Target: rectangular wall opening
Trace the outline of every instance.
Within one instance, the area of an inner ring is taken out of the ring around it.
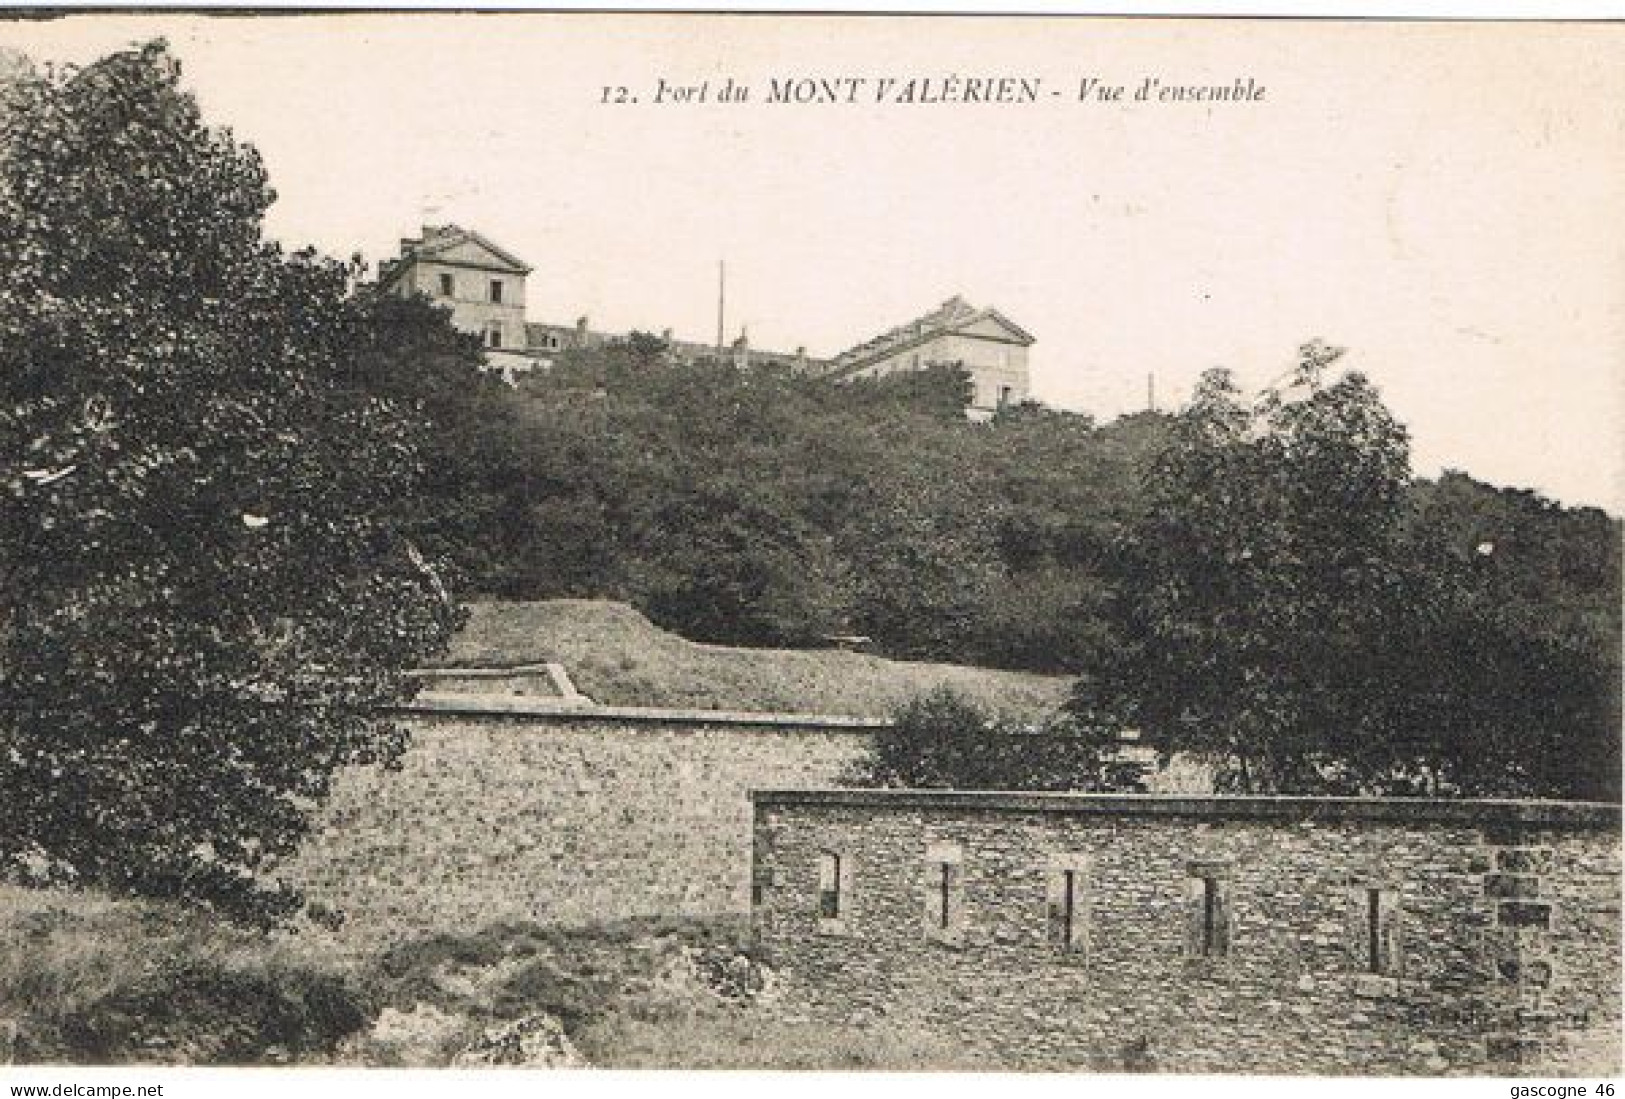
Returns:
[[[1380,889],[1367,889],[1367,938],[1368,954],[1367,963],[1369,972],[1378,973],[1383,972],[1382,965],[1380,923]]]
[[[1350,885],[1348,892],[1348,950],[1352,967],[1368,974],[1384,976],[1398,976],[1403,968],[1400,892],[1390,884],[1372,884],[1368,881]]]
[[[1231,937],[1231,922],[1227,871],[1225,867],[1209,863],[1194,863],[1190,865],[1187,889],[1187,954],[1194,957],[1221,958],[1228,955]]]
[[[1203,921],[1202,954],[1210,956],[1214,954],[1218,939],[1216,932],[1216,927],[1219,908],[1218,899],[1219,890],[1217,880],[1212,877],[1203,877],[1202,882],[1203,908]]]
[[[1053,861],[1048,874],[1048,939],[1051,946],[1062,953],[1085,954],[1088,937],[1088,863],[1084,856],[1070,855],[1060,857]]]
[[[818,918],[823,921],[838,921],[843,914],[842,877],[842,860],[839,854],[823,851],[818,858]]]
[[[935,844],[926,853],[924,930],[927,938],[935,941],[953,943],[960,939],[962,927],[962,854],[957,845]]]

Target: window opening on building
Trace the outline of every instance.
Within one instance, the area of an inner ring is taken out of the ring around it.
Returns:
[[[503,302],[503,283],[499,280],[491,280],[490,285],[490,300],[492,303],[499,304]]]
[[[1203,886],[1203,955],[1212,955],[1215,951],[1218,908],[1218,884],[1216,878],[1205,876],[1202,880]]]
[[[839,919],[842,914],[841,875],[841,859],[839,855],[831,852],[824,852],[819,857],[818,912],[820,918],[826,920]]]
[[[445,297],[450,297],[454,296],[455,287],[454,276],[448,273],[440,273],[439,280],[440,294]]]
[[[932,844],[926,853],[924,930],[927,938],[939,942],[958,942],[961,930],[961,911],[962,855],[959,846],[948,844]]]
[[[1076,872],[1072,870],[1062,871],[1063,879],[1062,885],[1063,899],[1062,926],[1062,942],[1069,942],[1073,935],[1075,923],[1076,889]]]
[[[1071,855],[1057,858],[1050,866],[1048,884],[1048,936],[1051,946],[1064,953],[1084,953],[1087,941],[1087,862],[1083,856]]]
[[[1187,937],[1187,952],[1192,956],[1214,958],[1228,955],[1231,935],[1227,874],[1224,866],[1210,863],[1192,863],[1190,870],[1188,898],[1190,907]]]
[[[1380,922],[1380,891],[1376,889],[1367,889],[1367,922],[1368,968],[1371,973],[1382,973],[1382,964]]]
[[[1403,968],[1401,937],[1402,916],[1399,891],[1391,885],[1362,882],[1349,886],[1349,950],[1352,965],[1369,974],[1384,976],[1398,976]]]

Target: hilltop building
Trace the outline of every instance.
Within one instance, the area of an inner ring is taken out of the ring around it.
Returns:
[[[525,280],[532,267],[480,234],[454,225],[423,227],[421,236],[400,240],[400,257],[382,264],[379,283],[383,291],[405,297],[420,295],[451,309],[453,327],[482,338],[489,364],[507,374],[534,369],[537,357],[530,349],[525,316]]]
[[[423,227],[420,236],[400,239],[400,256],[381,265],[380,285],[384,291],[406,297],[420,295],[451,309],[453,327],[481,338],[489,365],[509,377],[551,365],[551,356],[569,351],[597,349],[625,342],[631,334],[594,331],[584,315],[571,324],[527,321],[525,279],[533,267],[480,233],[453,225]],[[685,363],[721,358],[742,369],[773,365],[819,373],[829,364],[808,357],[805,348],[787,352],[752,348],[744,331],[729,347],[719,350],[716,345],[676,339],[668,327],[660,335],[667,346],[667,361]]]
[[[666,345],[665,360],[670,363],[691,364],[707,360],[726,360],[741,369],[775,366],[810,372],[821,372],[827,368],[827,362],[809,357],[804,346],[790,352],[752,348],[745,331],[720,353],[715,345],[676,338],[671,327],[654,334]],[[597,349],[624,343],[630,339],[631,333],[614,333],[594,330],[589,327],[588,318],[583,316],[571,326],[542,322],[533,322],[526,325],[528,350],[533,354],[546,355],[581,349]]]
[[[385,291],[405,297],[421,295],[450,309],[453,327],[481,338],[489,365],[509,377],[550,366],[554,355],[574,350],[597,349],[625,342],[631,334],[594,331],[584,315],[571,324],[527,320],[525,279],[533,268],[521,259],[476,231],[448,225],[423,227],[420,236],[400,240],[400,255],[382,266],[379,283]],[[956,295],[928,314],[848,350],[831,361],[811,358],[803,347],[790,352],[753,348],[744,330],[729,346],[677,339],[669,328],[661,332],[667,362],[688,363],[720,359],[741,369],[777,367],[839,379],[880,376],[937,365],[959,365],[970,373],[974,387],[970,417],[985,420],[1003,406],[1025,400],[1029,393],[1027,351],[1034,338],[995,309],[974,307]]]
[[[974,419],[989,419],[999,408],[1025,400],[1029,394],[1028,349],[1035,339],[995,309],[974,307],[956,294],[933,311],[843,352],[831,361],[827,374],[834,378],[876,377],[939,365],[958,365],[970,373],[974,389],[969,414]]]

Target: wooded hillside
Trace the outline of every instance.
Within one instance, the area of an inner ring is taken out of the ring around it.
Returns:
[[[449,339],[423,303],[392,303],[411,353],[380,353],[368,381],[396,398],[416,394],[445,426],[431,470],[438,485],[412,509],[421,540],[454,563],[465,596],[519,600],[606,598],[631,604],[662,628],[696,641],[746,647],[829,648],[835,638],[863,637],[875,655],[1068,675],[1117,685],[1106,721],[1181,730],[1174,739],[1218,753],[1236,752],[1282,720],[1308,737],[1242,785],[1302,787],[1316,773],[1336,788],[1604,795],[1617,784],[1583,777],[1617,771],[1620,521],[1451,472],[1434,482],[1410,475],[1408,438],[1367,383],[1326,370],[1337,350],[1306,344],[1320,359],[1296,391],[1260,395],[1255,414],[1239,393],[1171,415],[1143,413],[1100,425],[1087,416],[1027,404],[980,425],[965,420],[966,377],[951,368],[841,384],[776,370],[668,363],[656,338],[572,354],[515,386],[469,380],[475,348]],[[1250,736],[1225,707],[1244,706],[1239,679],[1264,675],[1250,696],[1271,713]],[[1346,740],[1329,748],[1310,730],[1335,727]],[[1202,700],[1181,693],[1208,664]],[[1308,769],[1288,779],[1273,772],[1296,758]],[[1455,759],[1449,778],[1431,769],[1443,752]],[[1195,733],[1199,713],[1229,732]]]

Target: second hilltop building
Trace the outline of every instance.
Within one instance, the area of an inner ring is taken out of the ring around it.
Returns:
[[[1000,408],[1026,400],[1029,394],[1028,349],[1035,341],[1032,336],[993,308],[975,308],[956,294],[933,311],[840,354],[830,364],[827,374],[833,378],[876,377],[939,365],[958,365],[970,373],[973,389],[969,413],[973,419],[988,419]]]
[[[489,365],[509,377],[547,366],[552,355],[571,350],[600,347],[624,339],[626,335],[590,331],[585,316],[571,325],[531,322],[526,317],[525,279],[532,266],[476,231],[450,226],[424,226],[419,236],[400,240],[400,256],[381,265],[380,284],[385,291],[405,297],[421,296],[450,309],[453,327],[481,338]],[[1033,337],[994,308],[976,308],[956,295],[931,312],[845,351],[831,360],[812,359],[802,349],[789,353],[752,349],[743,335],[719,354],[713,345],[673,339],[669,329],[662,333],[672,359],[683,362],[718,356],[743,367],[777,364],[839,380],[881,376],[942,365],[960,366],[970,374],[973,388],[969,417],[987,420],[1002,406],[1023,402],[1029,395],[1028,353]]]

